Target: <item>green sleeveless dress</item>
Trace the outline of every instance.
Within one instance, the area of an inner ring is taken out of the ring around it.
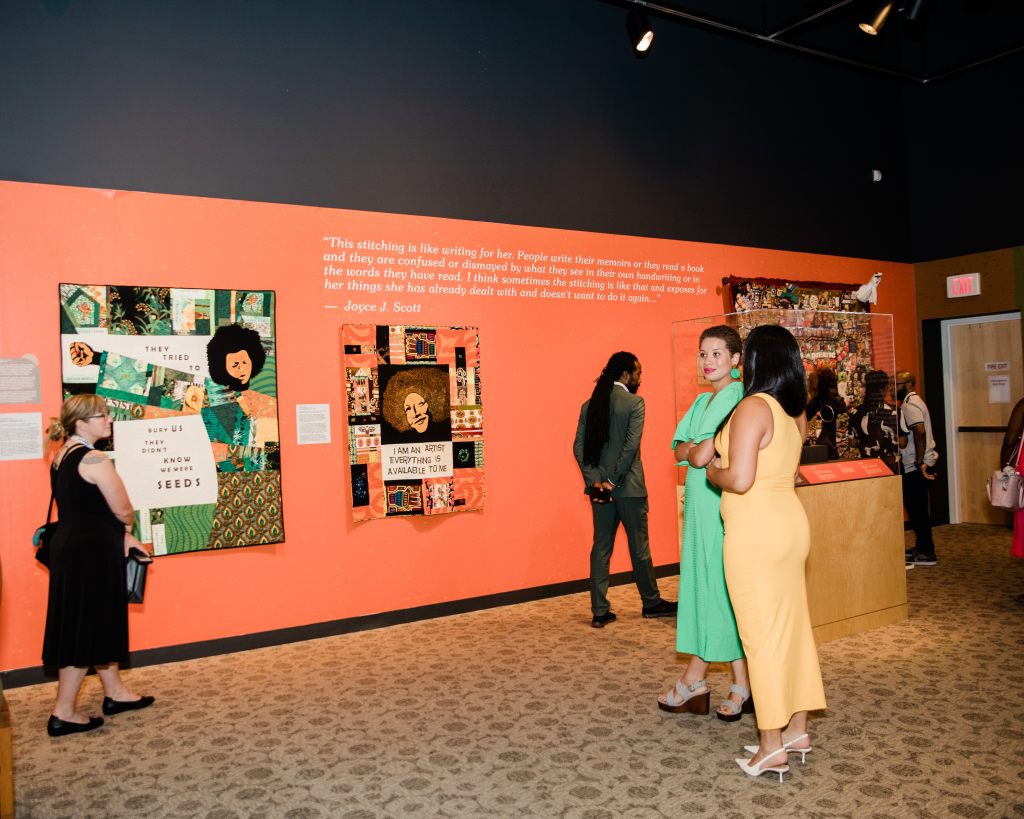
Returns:
[[[730,662],[744,657],[734,615],[727,591],[723,565],[724,530],[720,513],[721,491],[707,481],[705,469],[687,465],[684,498],[684,517],[677,619],[677,651],[695,655],[708,662]],[[701,393],[678,425],[672,444],[673,449],[681,441],[699,442],[713,437],[720,424],[743,397],[743,383],[733,382],[717,393]]]

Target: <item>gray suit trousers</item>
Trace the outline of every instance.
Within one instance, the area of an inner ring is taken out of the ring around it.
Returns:
[[[614,497],[611,503],[591,504],[594,532],[593,544],[590,557],[590,588],[593,614],[597,617],[609,611],[610,606],[607,597],[609,581],[609,566],[618,527],[621,522],[626,532],[634,578],[645,608],[655,606],[661,599],[656,580],[649,548],[648,527],[648,498],[644,497]]]

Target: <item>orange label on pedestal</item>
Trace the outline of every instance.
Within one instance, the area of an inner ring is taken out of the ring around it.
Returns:
[[[880,458],[846,461],[836,461],[819,464],[800,466],[799,474],[807,484],[820,484],[869,478],[893,476],[893,472]]]

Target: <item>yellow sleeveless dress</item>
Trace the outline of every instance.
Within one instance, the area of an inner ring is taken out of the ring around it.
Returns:
[[[776,399],[764,393],[755,394],[771,408],[775,428],[771,442],[759,452],[755,480],[746,494],[722,492],[721,513],[724,524],[724,566],[727,585],[747,663],[759,730],[785,728],[794,712],[826,708],[821,674],[809,616],[805,578],[805,563],[809,548],[809,528],[806,514],[795,493],[794,477],[798,467],[802,443],[796,421],[786,414]],[[728,467],[731,419],[715,439],[723,467]]]

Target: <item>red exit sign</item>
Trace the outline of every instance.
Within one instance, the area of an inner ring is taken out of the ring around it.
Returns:
[[[980,278],[980,273],[973,273],[950,276],[946,278],[948,298],[955,298],[979,295],[981,293]]]

